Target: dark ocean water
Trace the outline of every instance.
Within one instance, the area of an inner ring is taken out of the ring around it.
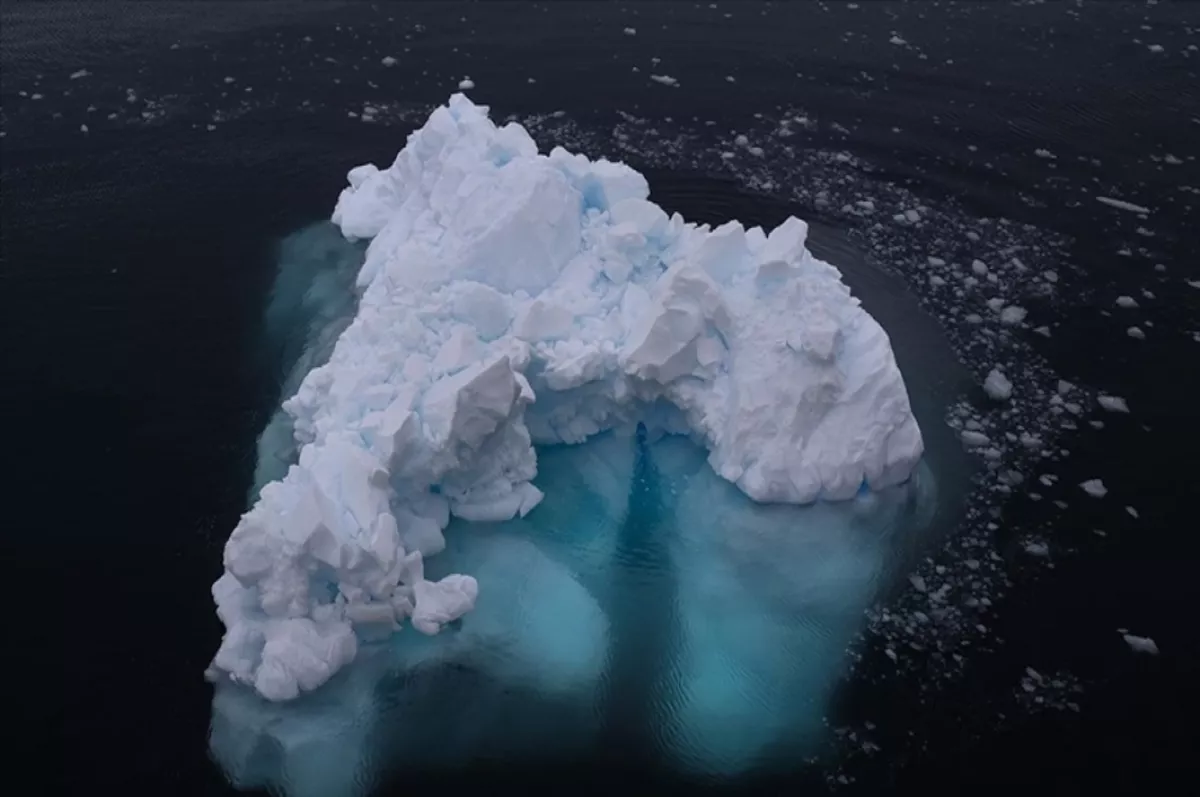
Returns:
[[[818,741],[777,754],[771,771],[724,788],[772,793],[801,787],[880,791],[1028,786],[1132,792],[1174,783],[1191,771],[1200,640],[1192,610],[1197,598],[1195,389],[1200,386],[1200,216],[1200,6],[1183,3],[861,3],[645,4],[7,3],[0,14],[0,270],[7,299],[2,408],[11,422],[10,460],[19,472],[3,535],[3,555],[15,564],[14,723],[32,755],[13,757],[34,793],[236,794],[210,750],[243,724],[201,676],[222,635],[208,590],[255,478],[258,436],[271,418],[307,328],[267,311],[293,305],[280,278],[334,273],[343,250],[310,226],[326,218],[351,165],[390,162],[407,134],[469,74],[473,99],[526,124],[540,143],[622,158],[647,173],[655,200],[693,220],[775,224],[791,212],[814,222],[813,249],[836,264],[891,335],[927,439],[940,503],[934,530],[886,545],[854,615],[871,606],[848,648],[808,715]],[[652,693],[639,677],[651,652],[622,660],[612,677],[625,686],[595,744],[566,753],[483,758],[432,771],[438,736],[419,757],[375,747],[378,793],[429,787],[599,791],[719,788],[679,772],[632,730]],[[936,281],[974,258],[1008,263],[1001,279],[1030,315],[1013,329],[965,321],[983,302]],[[1027,430],[1045,436],[1047,456],[988,460],[963,453],[945,419],[979,418],[995,436]],[[621,545],[654,563],[663,476],[640,460],[630,499],[644,523],[619,525]],[[310,765],[340,783],[335,714],[347,708],[333,693],[315,706]],[[909,570],[989,602],[941,621],[905,576]],[[651,582],[629,586],[656,611],[626,613],[624,650],[672,619]],[[1012,409],[996,410],[977,386],[994,362],[1019,375]],[[487,705],[500,729],[532,722],[524,695],[505,693]],[[480,677],[433,674],[426,694],[493,694]],[[1156,639],[1160,656],[1135,655],[1116,629]],[[1125,397],[1130,415],[1097,412],[1096,392]],[[1099,195],[1150,208],[1144,217],[1098,203]],[[1076,485],[1100,476],[1109,495],[1091,500]],[[386,690],[361,692],[401,722]],[[779,705],[806,682],[781,679]],[[1048,558],[1026,553],[1030,541],[1047,545]],[[919,207],[920,224],[893,219]],[[465,700],[448,716],[472,717]]]

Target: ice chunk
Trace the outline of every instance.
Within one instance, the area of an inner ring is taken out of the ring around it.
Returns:
[[[963,430],[961,433],[961,438],[966,445],[976,447],[987,445],[991,442],[986,434],[975,430]]]
[[[478,592],[478,584],[473,577],[456,574],[452,574],[438,582],[418,581],[414,586],[414,607],[410,618],[415,629],[427,634],[436,634],[445,625],[456,620],[473,608]]]
[[[984,384],[984,389],[987,395],[991,398],[998,401],[1003,401],[1008,400],[1011,396],[1013,387],[1012,384],[1002,372],[997,369],[992,369],[986,378]]]
[[[1000,319],[1001,323],[1007,326],[1014,326],[1019,324],[1025,319],[1027,312],[1025,309],[1015,305],[1011,305],[1003,308],[1000,314]]]
[[[1151,212],[1149,208],[1122,200],[1108,197],[1098,196],[1097,201],[1115,208],[1141,214],[1148,214]]]
[[[1085,481],[1080,484],[1081,489],[1093,498],[1103,498],[1108,492],[1101,479],[1091,479]]]
[[[1097,396],[1097,401],[1102,408],[1110,412],[1128,413],[1129,409],[1126,400],[1120,397],[1106,395],[1102,395]]]
[[[1159,655],[1159,650],[1154,640],[1150,638],[1124,633],[1122,637],[1132,650],[1138,653],[1143,653],[1151,655]]]
[[[293,389],[269,438],[283,455],[226,546],[224,587],[214,592],[231,651],[214,661],[215,669],[245,682],[258,682],[266,645],[277,665],[263,682],[275,698],[312,687],[305,661],[324,652],[329,660],[314,670],[326,678],[347,661],[346,628],[372,634],[387,626],[385,605],[426,632],[443,628],[490,594],[479,572],[449,573],[434,585],[415,573],[413,556],[433,556],[453,541],[442,534],[451,516],[480,523],[525,517],[543,500],[533,444],[576,443],[643,421],[656,430],[688,435],[706,446],[711,469],[755,501],[793,503],[852,499],[866,487],[880,490],[908,480],[924,448],[887,335],[850,294],[836,268],[813,257],[805,246],[807,226],[793,217],[768,234],[732,222],[711,230],[668,215],[650,201],[646,179],[627,166],[555,150],[545,157],[520,125],[494,126],[485,109],[457,93],[411,136],[391,166],[352,168],[332,217],[347,240],[371,239],[357,277],[358,311],[321,361]],[[281,631],[281,621],[313,621],[304,634]]]

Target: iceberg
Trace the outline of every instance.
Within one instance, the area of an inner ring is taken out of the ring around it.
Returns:
[[[311,369],[283,405],[298,454],[280,477],[265,484],[230,536],[213,595],[226,632],[208,675],[250,685],[267,700],[288,700],[320,686],[356,657],[361,640],[385,637],[407,622],[423,634],[434,635],[489,598],[489,583],[512,577],[495,566],[427,579],[425,561],[446,550],[450,518],[484,524],[525,517],[542,502],[535,445],[578,444],[608,432],[629,435],[636,428],[688,437],[706,451],[710,471],[761,505],[843,501],[906,482],[921,457],[924,443],[887,335],[850,293],[837,269],[807,251],[807,224],[793,217],[769,232],[733,221],[715,228],[691,224],[650,202],[647,181],[629,166],[555,150],[544,156],[521,125],[495,126],[485,108],[456,93],[414,133],[388,169],[367,165],[352,168],[331,219],[348,240],[371,240],[356,279],[358,310],[322,364]]]

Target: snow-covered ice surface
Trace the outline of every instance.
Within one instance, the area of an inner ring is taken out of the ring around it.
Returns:
[[[792,217],[769,232],[732,222],[714,229],[688,224],[649,202],[646,180],[627,166],[555,150],[545,157],[520,125],[494,126],[483,109],[457,93],[413,135],[390,169],[354,167],[332,217],[348,239],[372,239],[357,278],[359,309],[324,364],[311,370],[285,405],[300,453],[284,477],[265,486],[226,544],[225,572],[212,589],[226,632],[209,674],[249,684],[268,699],[285,700],[319,686],[355,657],[358,636],[386,633],[405,621],[431,635],[473,608],[480,588],[473,575],[450,573],[437,582],[425,578],[424,559],[440,554],[449,517],[492,522],[527,516],[542,499],[533,444],[580,443],[599,433],[644,423],[653,430],[690,436],[708,449],[711,468],[756,501],[798,504],[843,499],[906,482],[924,447],[887,335],[850,294],[836,269],[806,250],[807,224]]]

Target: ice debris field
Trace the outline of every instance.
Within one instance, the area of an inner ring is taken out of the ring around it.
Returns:
[[[286,700],[318,687],[356,657],[360,638],[392,632],[405,622],[430,635],[488,601],[489,585],[477,572],[426,579],[425,560],[445,550],[450,517],[479,522],[525,517],[542,502],[535,445],[578,444],[607,432],[631,437],[636,429],[686,436],[706,449],[710,470],[757,502],[791,504],[843,500],[906,482],[921,458],[923,443],[887,335],[850,294],[837,269],[806,250],[806,223],[792,217],[768,233],[733,221],[713,229],[686,223],[650,202],[647,181],[630,167],[557,149],[544,156],[520,124],[494,125],[483,108],[458,93],[429,116],[386,171],[367,164],[353,169],[332,217],[347,239],[371,239],[357,281],[358,309],[324,364],[310,371],[284,405],[300,453],[283,478],[267,484],[226,543],[225,572],[212,589],[226,633],[208,674],[251,685],[269,700]]]

